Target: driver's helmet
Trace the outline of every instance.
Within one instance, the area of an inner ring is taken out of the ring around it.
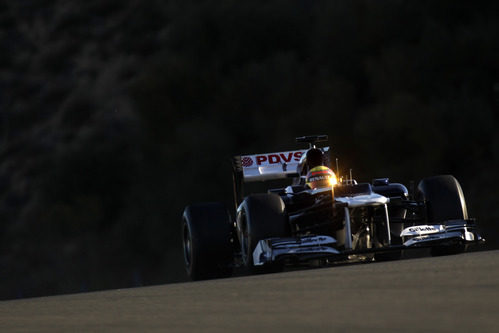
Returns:
[[[330,187],[337,184],[335,173],[332,170],[325,166],[318,166],[311,169],[308,173],[306,179],[306,183],[310,188],[314,189],[328,187]]]

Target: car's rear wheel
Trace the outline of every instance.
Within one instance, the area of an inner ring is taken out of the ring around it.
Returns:
[[[229,214],[225,206],[219,203],[205,203],[187,206],[184,211],[182,219],[182,226],[183,248],[185,268],[188,275],[192,280],[198,280],[230,276],[232,272],[233,252],[232,241],[231,243],[233,225]]]
[[[239,240],[241,247],[241,253],[243,264],[254,272],[274,270],[280,265],[274,265],[259,269],[253,265],[253,252],[257,244],[260,240],[274,237],[286,237],[290,235],[290,229],[287,215],[285,209],[285,205],[281,198],[277,195],[272,193],[266,194],[254,194],[249,196],[242,202],[241,207],[238,213],[237,224]]]
[[[438,224],[448,220],[463,219],[468,219],[467,207],[462,189],[456,178],[451,175],[441,175],[423,179],[419,184],[417,193],[419,200],[425,200],[426,204],[426,210],[428,223]],[[435,246],[430,250],[433,256],[461,253],[464,249],[464,242],[458,241],[454,244],[443,246]]]

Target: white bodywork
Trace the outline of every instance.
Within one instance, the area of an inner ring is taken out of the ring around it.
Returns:
[[[367,195],[360,195],[349,197],[335,197],[335,200],[344,203],[348,204],[348,208],[352,208],[370,206],[375,206],[384,205],[389,203],[389,198],[383,196],[375,193]]]
[[[449,232],[437,234],[427,234],[425,235],[417,236],[406,241],[405,241],[403,245],[409,247],[418,244],[429,242],[439,241],[447,239],[459,238],[463,239],[463,233],[458,231],[453,231],[455,232]]]
[[[333,237],[321,235],[322,236],[310,236],[298,238],[291,238],[285,239],[275,238],[267,239],[259,241],[253,253],[253,261],[255,266],[260,266],[266,263],[275,261],[283,256],[298,256],[319,254],[322,255],[332,255],[340,253],[332,247],[336,241]]]

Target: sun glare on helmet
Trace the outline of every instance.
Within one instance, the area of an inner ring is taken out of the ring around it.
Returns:
[[[334,186],[338,184],[336,183],[338,183],[335,175],[333,175],[328,179],[330,186]]]

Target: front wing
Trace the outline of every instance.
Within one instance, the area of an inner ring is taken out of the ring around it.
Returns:
[[[397,250],[458,244],[475,243],[484,241],[477,231],[473,220],[453,220],[437,225],[421,225],[405,228],[400,235],[403,241],[403,245],[392,245],[376,248],[370,248],[354,250],[348,249],[344,250],[340,250],[335,247],[336,241],[333,237],[324,235],[297,237],[293,238],[270,238],[259,241],[253,253],[253,261],[255,266],[259,266],[286,261],[306,261],[319,258],[330,259],[340,258],[346,255],[373,252],[384,252],[392,250]]]

